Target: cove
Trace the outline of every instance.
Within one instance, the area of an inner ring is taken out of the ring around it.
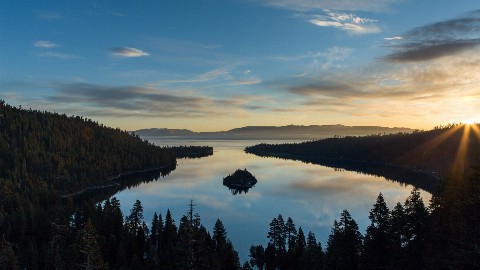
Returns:
[[[281,213],[285,219],[291,216],[297,228],[301,226],[304,232],[312,231],[324,248],[334,220],[338,219],[342,210],[347,209],[358,223],[362,234],[369,224],[368,214],[379,193],[383,194],[387,205],[391,208],[398,202],[403,203],[414,187],[397,182],[389,181],[381,177],[297,161],[274,158],[267,158],[245,153],[244,148],[261,142],[252,140],[169,140],[148,137],[149,141],[160,146],[190,145],[199,146],[209,145],[215,149],[212,156],[194,159],[178,159],[176,169],[169,174],[152,181],[139,184],[123,190],[113,195],[120,200],[124,215],[128,215],[136,199],[141,200],[144,210],[144,221],[150,224],[154,211],[164,216],[169,208],[177,224],[182,216],[186,213],[191,199],[196,204],[195,209],[207,229],[211,231],[218,217],[223,222],[227,230],[228,236],[239,253],[241,263],[248,259],[250,245],[266,244],[269,225],[272,219]],[[246,169],[255,176],[258,182],[246,193],[234,195],[222,182],[224,177],[238,169]],[[426,205],[431,197],[430,193],[420,190]],[[261,141],[269,143],[278,143],[286,141]]]

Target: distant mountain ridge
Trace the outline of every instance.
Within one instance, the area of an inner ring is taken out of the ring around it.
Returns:
[[[306,126],[298,125],[276,126],[248,126],[239,128],[235,128],[227,131],[209,132],[196,132],[186,129],[177,129],[157,128],[141,129],[132,132],[143,137],[161,137],[180,138],[188,139],[192,138],[199,139],[305,139],[303,140],[318,139],[339,136],[363,136],[377,134],[412,133],[415,129],[400,127],[362,126],[347,126],[346,125],[312,125]]]

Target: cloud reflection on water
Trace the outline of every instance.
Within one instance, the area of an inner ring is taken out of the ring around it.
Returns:
[[[193,200],[205,226],[211,230],[216,219],[220,218],[226,227],[230,238],[239,252],[242,261],[248,259],[248,248],[253,244],[266,244],[268,225],[273,218],[281,214],[286,218],[291,216],[297,227],[301,226],[306,233],[311,230],[325,246],[334,219],[338,219],[342,209],[348,209],[359,224],[360,230],[365,230],[369,223],[368,214],[379,193],[382,192],[389,207],[393,207],[399,201],[403,203],[413,187],[409,186],[405,187],[395,182],[387,181],[383,178],[346,171],[340,171],[312,164],[307,164],[296,161],[260,157],[243,152],[245,146],[257,143],[256,141],[188,141],[152,141],[157,144],[208,145],[214,147],[214,155],[200,159],[179,159],[177,169],[164,178],[121,192],[116,195],[120,200],[124,214],[128,214],[135,200],[140,199],[144,208],[145,222],[150,222],[153,212],[165,214],[167,209],[170,209],[175,220],[179,221],[181,216],[187,212],[189,200]],[[248,169],[259,181],[248,193],[234,196],[222,183],[223,178],[237,169]],[[426,203],[430,198],[430,194],[421,192]]]

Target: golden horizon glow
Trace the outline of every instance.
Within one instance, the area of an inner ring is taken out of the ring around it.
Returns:
[[[469,136],[471,128],[471,124],[464,124],[463,127],[462,135],[460,143],[453,166],[453,170],[457,165],[463,179],[464,174],[466,166],[468,151]]]
[[[462,122],[465,123],[467,125],[474,125],[480,123],[480,118],[470,118],[472,119],[468,119]]]

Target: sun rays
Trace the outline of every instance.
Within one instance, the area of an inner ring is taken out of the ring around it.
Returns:
[[[468,148],[470,133],[471,128],[469,127],[472,125],[464,124],[466,125],[462,125],[463,129],[462,131],[462,135],[458,149],[456,154],[455,159],[453,164],[452,173],[458,169],[458,172],[455,173],[461,173],[462,179],[466,169],[468,153]]]
[[[412,142],[415,146],[409,150],[397,161],[401,163],[414,165],[423,160],[436,160],[432,162],[439,164],[443,164],[439,167],[447,175],[463,178],[468,172],[473,164],[480,155],[480,124],[472,120],[469,124],[463,123],[445,127],[437,131],[433,130],[433,134],[428,139],[420,135]],[[435,150],[440,148],[444,150]]]
[[[439,135],[423,143],[404,154],[399,160],[403,160],[405,161],[412,160],[418,157],[419,156],[425,156],[429,150],[434,149],[436,148],[447,140],[447,139],[452,138],[453,135],[461,129],[461,125],[457,125],[447,129]]]
[[[479,124],[475,124],[472,120],[472,123],[467,123],[459,126],[463,128],[462,135],[460,142],[453,165],[452,173],[457,170],[461,175],[459,175],[463,177],[470,166],[471,160],[469,160],[470,155],[469,150],[479,150],[477,149],[473,149],[468,145],[475,142],[473,140],[480,140],[480,131]],[[469,133],[473,133],[472,135]]]

